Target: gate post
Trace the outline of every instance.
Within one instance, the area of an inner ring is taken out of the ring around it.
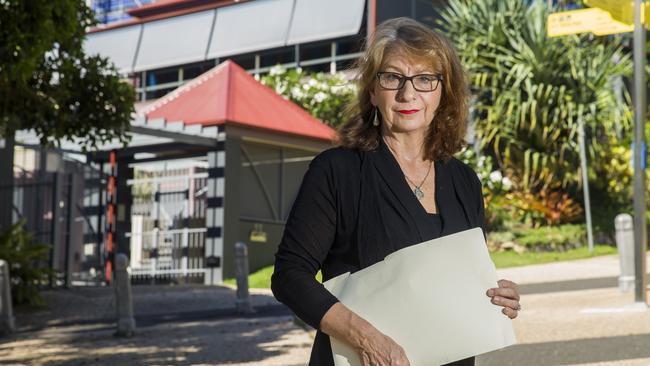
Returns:
[[[243,314],[249,314],[254,312],[252,308],[250,300],[248,283],[249,269],[247,244],[238,241],[235,245],[235,267],[237,288],[236,293],[236,308],[238,313]]]
[[[0,335],[12,333],[15,329],[15,326],[13,314],[11,292],[11,282],[8,262],[4,260],[0,259]]]
[[[132,336],[135,330],[135,320],[133,314],[133,307],[131,285],[128,270],[127,270],[129,261],[128,257],[122,253],[115,254],[115,264],[114,281],[116,301],[117,329],[116,336]]]

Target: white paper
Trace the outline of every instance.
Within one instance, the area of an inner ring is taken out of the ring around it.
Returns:
[[[403,347],[412,366],[427,366],[444,364],[505,347],[516,343],[511,320],[501,313],[502,308],[491,303],[486,291],[490,288],[497,287],[497,275],[495,267],[489,256],[481,228],[475,228],[408,247],[391,254],[382,261],[352,274],[345,273],[324,283],[325,287],[350,309],[368,321],[380,331],[389,336]],[[361,365],[358,354],[346,344],[331,337],[332,349],[336,366],[354,366]]]

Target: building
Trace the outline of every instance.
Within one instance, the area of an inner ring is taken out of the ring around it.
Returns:
[[[369,28],[384,20],[400,16],[410,16],[434,27],[437,16],[436,10],[444,1],[411,0],[407,1],[379,0],[213,0],[163,0],[125,10],[132,18],[119,22],[112,22],[90,30],[84,47],[90,53],[98,53],[113,60],[118,68],[135,85],[140,101],[156,99],[201,74],[226,59],[230,59],[251,73],[256,75],[268,72],[272,66],[281,65],[287,68],[301,67],[306,70],[335,72],[347,68],[359,55]]]
[[[63,281],[68,285],[110,280],[113,255],[121,251],[130,255],[132,277],[137,281],[218,283],[233,275],[233,249],[236,241],[248,242],[251,270],[270,265],[302,176],[313,156],[329,146],[333,131],[257,82],[254,77],[266,73],[275,65],[332,73],[349,67],[359,56],[367,34],[380,21],[399,16],[410,16],[433,26],[442,1],[342,0],[98,0],[89,2],[101,25],[89,30],[84,45],[86,53],[106,55],[116,66],[127,82],[133,83],[139,96],[128,148],[118,141],[106,142],[93,154],[85,154],[75,143],[65,142],[57,149],[45,149],[32,131],[17,132],[14,171],[20,171],[13,192],[13,221],[27,216],[40,241],[53,243],[49,266],[64,273]],[[285,120],[244,113],[262,99],[269,110],[276,107],[271,114]],[[248,107],[224,116],[216,106],[242,102]],[[247,86],[234,91],[232,85]],[[239,85],[228,82],[235,77]]]

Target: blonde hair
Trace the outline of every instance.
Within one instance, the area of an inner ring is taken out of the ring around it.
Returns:
[[[380,24],[370,39],[363,56],[359,58],[353,67],[358,74],[358,95],[346,109],[346,120],[339,128],[339,144],[345,147],[368,151],[373,150],[378,146],[380,135],[380,128],[373,126],[374,108],[371,102],[370,90],[374,88],[377,73],[394,54],[406,57],[409,61],[421,63],[432,67],[436,74],[443,75],[440,84],[442,88],[440,104],[430,125],[425,141],[425,156],[430,159],[447,159],[463,148],[468,114],[469,89],[467,83],[467,78],[453,47],[449,41],[441,34],[412,19],[402,17],[389,20]]]

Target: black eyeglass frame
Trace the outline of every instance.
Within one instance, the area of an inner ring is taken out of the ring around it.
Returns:
[[[394,72],[377,72],[376,76],[379,84],[383,89],[388,90],[398,90],[402,89],[407,81],[411,81],[411,83],[414,89],[419,92],[432,92],[436,90],[444,78],[441,74],[420,74],[409,76]],[[436,82],[435,87],[430,90],[424,89],[426,90],[418,89],[412,79],[423,76],[433,77]],[[397,88],[387,88],[381,84],[381,75],[385,74],[389,74],[398,75],[400,78],[400,82]]]

